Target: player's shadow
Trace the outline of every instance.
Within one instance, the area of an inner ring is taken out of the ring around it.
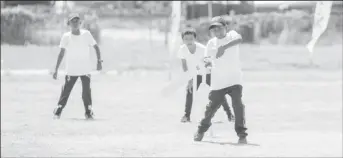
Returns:
[[[201,142],[213,144],[223,145],[227,145],[240,146],[261,146],[259,144],[249,143],[245,144],[241,144],[230,142],[224,142],[210,141],[203,141]]]
[[[77,121],[105,121],[106,119],[97,118],[88,120],[84,118],[67,118],[68,120]]]

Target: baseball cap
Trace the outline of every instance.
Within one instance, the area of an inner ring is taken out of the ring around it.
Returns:
[[[76,13],[73,13],[69,15],[68,21],[70,21],[74,19],[75,18],[76,18],[80,19],[80,15]]]
[[[209,27],[209,29],[211,29],[216,26],[225,26],[226,24],[226,22],[224,18],[220,16],[215,16],[217,17],[213,17],[211,20],[211,23]]]

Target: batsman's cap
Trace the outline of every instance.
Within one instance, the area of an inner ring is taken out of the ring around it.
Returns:
[[[73,13],[69,15],[68,21],[70,21],[76,18],[80,19],[80,15],[77,13]]]
[[[220,16],[216,16],[215,18],[214,16],[211,20],[211,23],[209,27],[209,29],[212,29],[213,27],[220,26],[226,26],[226,22],[227,23],[224,18]]]

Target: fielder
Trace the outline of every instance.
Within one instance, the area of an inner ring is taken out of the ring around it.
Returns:
[[[195,42],[196,36],[196,31],[192,28],[187,28],[182,33],[183,45],[180,46],[178,53],[178,58],[180,58],[182,63],[182,67],[184,72],[190,74],[196,74],[197,79],[196,80],[196,86],[197,90],[202,82],[202,75],[206,75],[206,84],[210,86],[211,78],[210,71],[206,71],[203,61],[205,53],[205,46],[197,42]],[[195,93],[193,90],[193,78],[188,82],[187,89],[185,108],[185,115],[182,117],[181,122],[190,122],[190,117],[193,101],[193,93]],[[234,120],[234,116],[231,111],[226,99],[224,99],[222,104],[223,108],[226,113],[228,117],[229,122],[230,121]]]
[[[245,106],[242,102],[242,89],[243,89],[241,80],[242,76],[241,64],[240,62],[239,45],[242,40],[242,36],[233,30],[226,30],[228,29],[226,21],[221,17],[214,17],[211,22],[209,29],[215,36],[214,38],[210,39],[206,47],[206,54],[213,57],[213,64],[211,72],[212,75],[211,90],[209,94],[209,103],[206,107],[205,116],[201,121],[199,125],[196,133],[194,136],[194,141],[200,141],[204,138],[204,133],[208,130],[211,125],[211,120],[222,103],[225,102],[225,95],[227,94],[231,97],[232,101],[232,106],[234,110],[235,116],[235,130],[239,138],[238,143],[241,144],[246,144],[247,142],[246,138],[248,134],[246,132],[247,129],[245,123]]]
[[[93,119],[92,103],[91,94],[91,89],[90,84],[91,78],[90,74],[92,70],[90,55],[90,47],[93,47],[95,49],[97,57],[97,70],[101,71],[102,67],[102,63],[100,50],[96,42],[91,34],[88,30],[80,29],[81,21],[80,16],[76,14],[72,14],[68,20],[67,24],[71,27],[71,31],[64,33],[61,39],[60,44],[60,53],[59,53],[55,70],[53,74],[53,78],[57,80],[58,73],[58,69],[63,58],[66,53],[66,69],[65,84],[63,85],[62,90],[58,104],[57,108],[54,111],[54,118],[60,118],[62,111],[66,105],[74,84],[80,76],[82,83],[82,97],[84,105],[85,111],[85,115],[86,119]]]

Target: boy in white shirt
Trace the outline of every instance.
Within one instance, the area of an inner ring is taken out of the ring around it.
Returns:
[[[205,68],[203,62],[203,61],[205,54],[205,46],[197,42],[195,42],[196,37],[196,33],[195,29],[191,28],[186,28],[182,33],[183,45],[180,46],[178,53],[178,57],[181,59],[183,71],[187,73],[191,76],[197,74],[197,84],[196,82],[197,90],[202,82],[202,75],[206,75],[206,84],[210,86],[211,78],[210,72],[208,71],[205,72]],[[182,117],[181,122],[190,122],[190,116],[192,107],[193,99],[193,79],[190,79],[187,86],[187,91],[185,107],[185,115]],[[234,117],[231,111],[226,99],[225,99],[222,104],[223,108],[227,114],[228,116],[229,121],[235,120],[234,119]]]
[[[63,109],[66,105],[72,89],[76,81],[80,76],[82,83],[82,97],[84,105],[85,111],[85,115],[86,119],[93,119],[91,92],[90,81],[91,81],[90,74],[92,70],[90,55],[90,48],[92,47],[95,49],[97,57],[97,69],[99,72],[102,68],[102,63],[100,50],[96,42],[93,37],[88,30],[80,29],[81,22],[79,14],[72,14],[68,20],[67,24],[71,27],[71,31],[64,33],[61,39],[60,44],[60,52],[58,57],[56,66],[55,71],[52,78],[57,79],[58,73],[58,69],[63,58],[66,53],[66,69],[65,84],[63,85],[61,95],[57,107],[54,111],[54,118],[60,118]]]
[[[201,141],[205,133],[211,125],[211,120],[220,106],[220,104],[224,101],[226,93],[230,96],[232,100],[232,105],[234,110],[235,116],[235,130],[239,138],[238,143],[241,144],[247,144],[246,136],[248,135],[246,132],[247,129],[245,123],[245,106],[242,101],[242,81],[241,83],[242,73],[240,59],[239,49],[239,45],[242,40],[242,36],[235,31],[231,29],[228,33],[227,22],[221,17],[214,17],[211,22],[209,29],[216,36],[209,40],[206,47],[206,51],[207,55],[213,57],[212,62],[212,68],[211,75],[212,73],[211,91],[209,95],[209,99],[210,101],[206,108],[205,115],[201,121],[197,131],[194,137],[194,141]]]

